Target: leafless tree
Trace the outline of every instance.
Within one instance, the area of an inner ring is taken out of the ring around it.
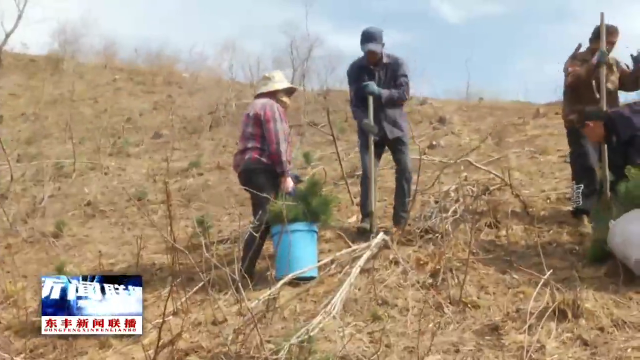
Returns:
[[[242,69],[243,77],[249,84],[253,86],[261,77],[268,70],[265,62],[261,56],[253,54],[244,53],[244,60],[242,65]]]
[[[227,40],[222,44],[216,52],[217,63],[216,65],[221,69],[225,76],[231,80],[237,80],[238,75],[238,70],[236,67],[237,61],[241,50],[237,44],[237,42],[233,40]]]
[[[344,76],[340,71],[344,65],[345,57],[343,53],[336,49],[326,49],[314,59],[314,69],[317,85],[321,90],[325,90],[340,87],[340,86],[344,80]]]
[[[98,56],[100,56],[100,61],[104,62],[104,67],[107,68],[111,66],[117,62],[119,55],[118,45],[116,41],[112,39],[108,38],[104,38],[101,45],[102,45],[99,51]]]
[[[194,46],[189,49],[188,55],[186,59],[184,59],[185,66],[185,70],[190,76],[194,76],[196,77],[203,72],[209,67],[210,63],[210,54],[208,54],[204,47],[198,47]]]
[[[304,23],[289,21],[282,24],[282,33],[284,37],[284,43],[281,49],[273,59],[273,67],[281,69],[288,75],[289,81],[295,85],[306,88],[310,81],[310,77],[314,73],[315,69],[314,59],[320,52],[324,45],[322,38],[311,31],[309,24],[310,11],[316,0],[291,0],[295,2],[302,1],[304,6]]]
[[[85,49],[87,34],[82,25],[78,23],[67,22],[63,23],[59,23],[52,33],[51,38],[53,45],[51,52],[63,59],[75,59],[81,55],[83,50]]]
[[[159,46],[137,49],[136,50],[140,64],[154,70],[163,70],[170,69],[175,70],[178,66],[181,60],[176,51],[172,51],[169,46],[164,45],[157,45]]]
[[[16,17],[14,22],[12,26],[8,28],[5,26],[4,20],[0,21],[0,25],[3,31],[3,38],[0,44],[0,67],[2,66],[3,62],[2,54],[10,39],[13,35],[17,29],[20,23],[23,18],[25,10],[29,1],[30,0],[13,0],[14,4],[16,8]]]
[[[465,66],[467,77],[466,81],[465,94],[465,100],[470,102],[471,98],[471,74],[469,66],[470,60],[471,62],[471,57],[470,57],[465,60]]]
[[[302,31],[296,26],[292,24],[285,24],[286,28],[283,32],[286,40],[286,44],[283,53],[285,54],[277,59],[277,63],[283,67],[286,63],[286,68],[290,78],[290,82],[304,88],[306,87],[309,76],[312,72],[313,61],[314,57],[322,46],[323,42],[321,38],[313,34]]]

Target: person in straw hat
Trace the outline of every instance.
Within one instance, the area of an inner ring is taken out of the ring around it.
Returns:
[[[281,71],[274,71],[264,75],[258,82],[255,97],[244,115],[237,150],[233,159],[233,167],[241,184],[250,195],[251,204],[254,221],[244,242],[241,259],[241,275],[251,283],[253,283],[255,267],[271,228],[267,221],[267,210],[270,203],[280,192],[290,193],[295,186],[290,174],[292,153],[290,139],[290,130],[286,115],[292,97],[298,89],[287,80]]]

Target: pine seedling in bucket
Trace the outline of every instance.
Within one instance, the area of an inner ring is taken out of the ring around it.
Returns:
[[[625,171],[628,179],[618,184],[615,194],[609,203],[601,202],[594,210],[592,215],[593,229],[593,238],[588,255],[588,260],[592,262],[601,262],[606,260],[611,256],[611,252],[607,244],[607,240],[611,220],[616,220],[621,216],[635,209],[640,209],[640,169],[628,166]]]
[[[282,195],[270,205],[268,218],[271,225],[271,235],[274,245],[275,253],[276,271],[275,278],[279,280],[291,274],[318,264],[318,226],[328,225],[332,219],[334,206],[337,202],[337,198],[324,192],[322,181],[313,175],[302,185],[296,188],[294,195]],[[304,281],[309,281],[318,277],[318,268],[315,267],[298,275],[295,280]]]

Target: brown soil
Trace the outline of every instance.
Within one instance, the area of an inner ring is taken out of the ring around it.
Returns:
[[[363,251],[346,254],[322,267],[320,279],[306,286],[285,286],[265,301],[253,302],[275,284],[271,277],[272,250],[268,247],[260,263],[261,278],[256,289],[240,296],[230,290],[226,268],[233,270],[239,243],[250,219],[248,195],[241,189],[231,168],[241,115],[252,95],[245,85],[204,77],[185,77],[171,69],[63,64],[55,59],[10,54],[0,77],[3,121],[0,134],[11,164],[0,154],[1,225],[0,352],[18,359],[146,359],[158,355],[157,359],[274,359],[296,333],[318,317],[346,280]],[[585,264],[585,240],[576,231],[567,210],[570,181],[566,142],[558,104],[541,106],[541,116],[534,116],[536,105],[525,103],[477,103],[416,99],[407,107],[415,136],[412,145],[418,194],[409,229],[367,261],[335,315],[325,320],[316,334],[289,350],[290,359],[548,359],[632,359],[640,356],[637,284],[614,263],[603,266]],[[41,337],[39,321],[40,275],[64,271],[69,274],[128,273],[145,276],[145,334],[141,337]],[[359,195],[359,162],[354,125],[350,118],[346,93],[333,91],[326,99],[317,94],[298,95],[289,116],[301,141],[296,162],[302,174],[326,171],[326,188],[342,198],[335,225],[321,231],[320,255],[323,260],[358,243],[353,231],[358,211],[348,198],[324,111],[329,107],[347,177],[356,199]],[[383,159],[379,182],[381,221],[384,226],[390,222],[394,182],[393,164],[388,153]],[[204,237],[195,232],[195,218],[207,214],[213,219],[210,234]],[[299,153],[312,151],[316,162],[305,168]],[[168,297],[167,319],[159,331]]]

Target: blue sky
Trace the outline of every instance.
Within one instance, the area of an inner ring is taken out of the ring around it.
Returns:
[[[282,31],[301,32],[305,24],[305,4],[309,6],[309,31],[323,38],[322,59],[328,59],[336,69],[334,82],[343,83],[348,62],[359,56],[359,33],[366,26],[378,26],[385,30],[387,50],[404,58],[409,65],[412,87],[417,94],[436,97],[463,97],[467,76],[465,62],[469,64],[471,93],[487,97],[541,102],[557,100],[561,97],[562,67],[565,60],[580,41],[585,47],[592,28],[599,23],[599,13],[604,10],[607,21],[618,25],[621,30],[621,39],[614,55],[629,63],[629,53],[640,48],[640,23],[636,20],[640,11],[640,0],[599,1],[593,0],[408,0],[402,1],[380,0],[205,0],[32,0],[24,23],[10,44],[13,49],[38,53],[46,51],[51,45],[51,33],[58,23],[78,24],[86,35],[86,42],[96,48],[105,37],[117,41],[125,51],[135,48],[161,47],[185,54],[194,46],[212,53],[231,41],[243,50],[235,55],[246,63],[261,57],[265,69],[274,67],[272,58],[282,54],[287,41]],[[6,22],[12,22],[12,0],[0,0]]]

